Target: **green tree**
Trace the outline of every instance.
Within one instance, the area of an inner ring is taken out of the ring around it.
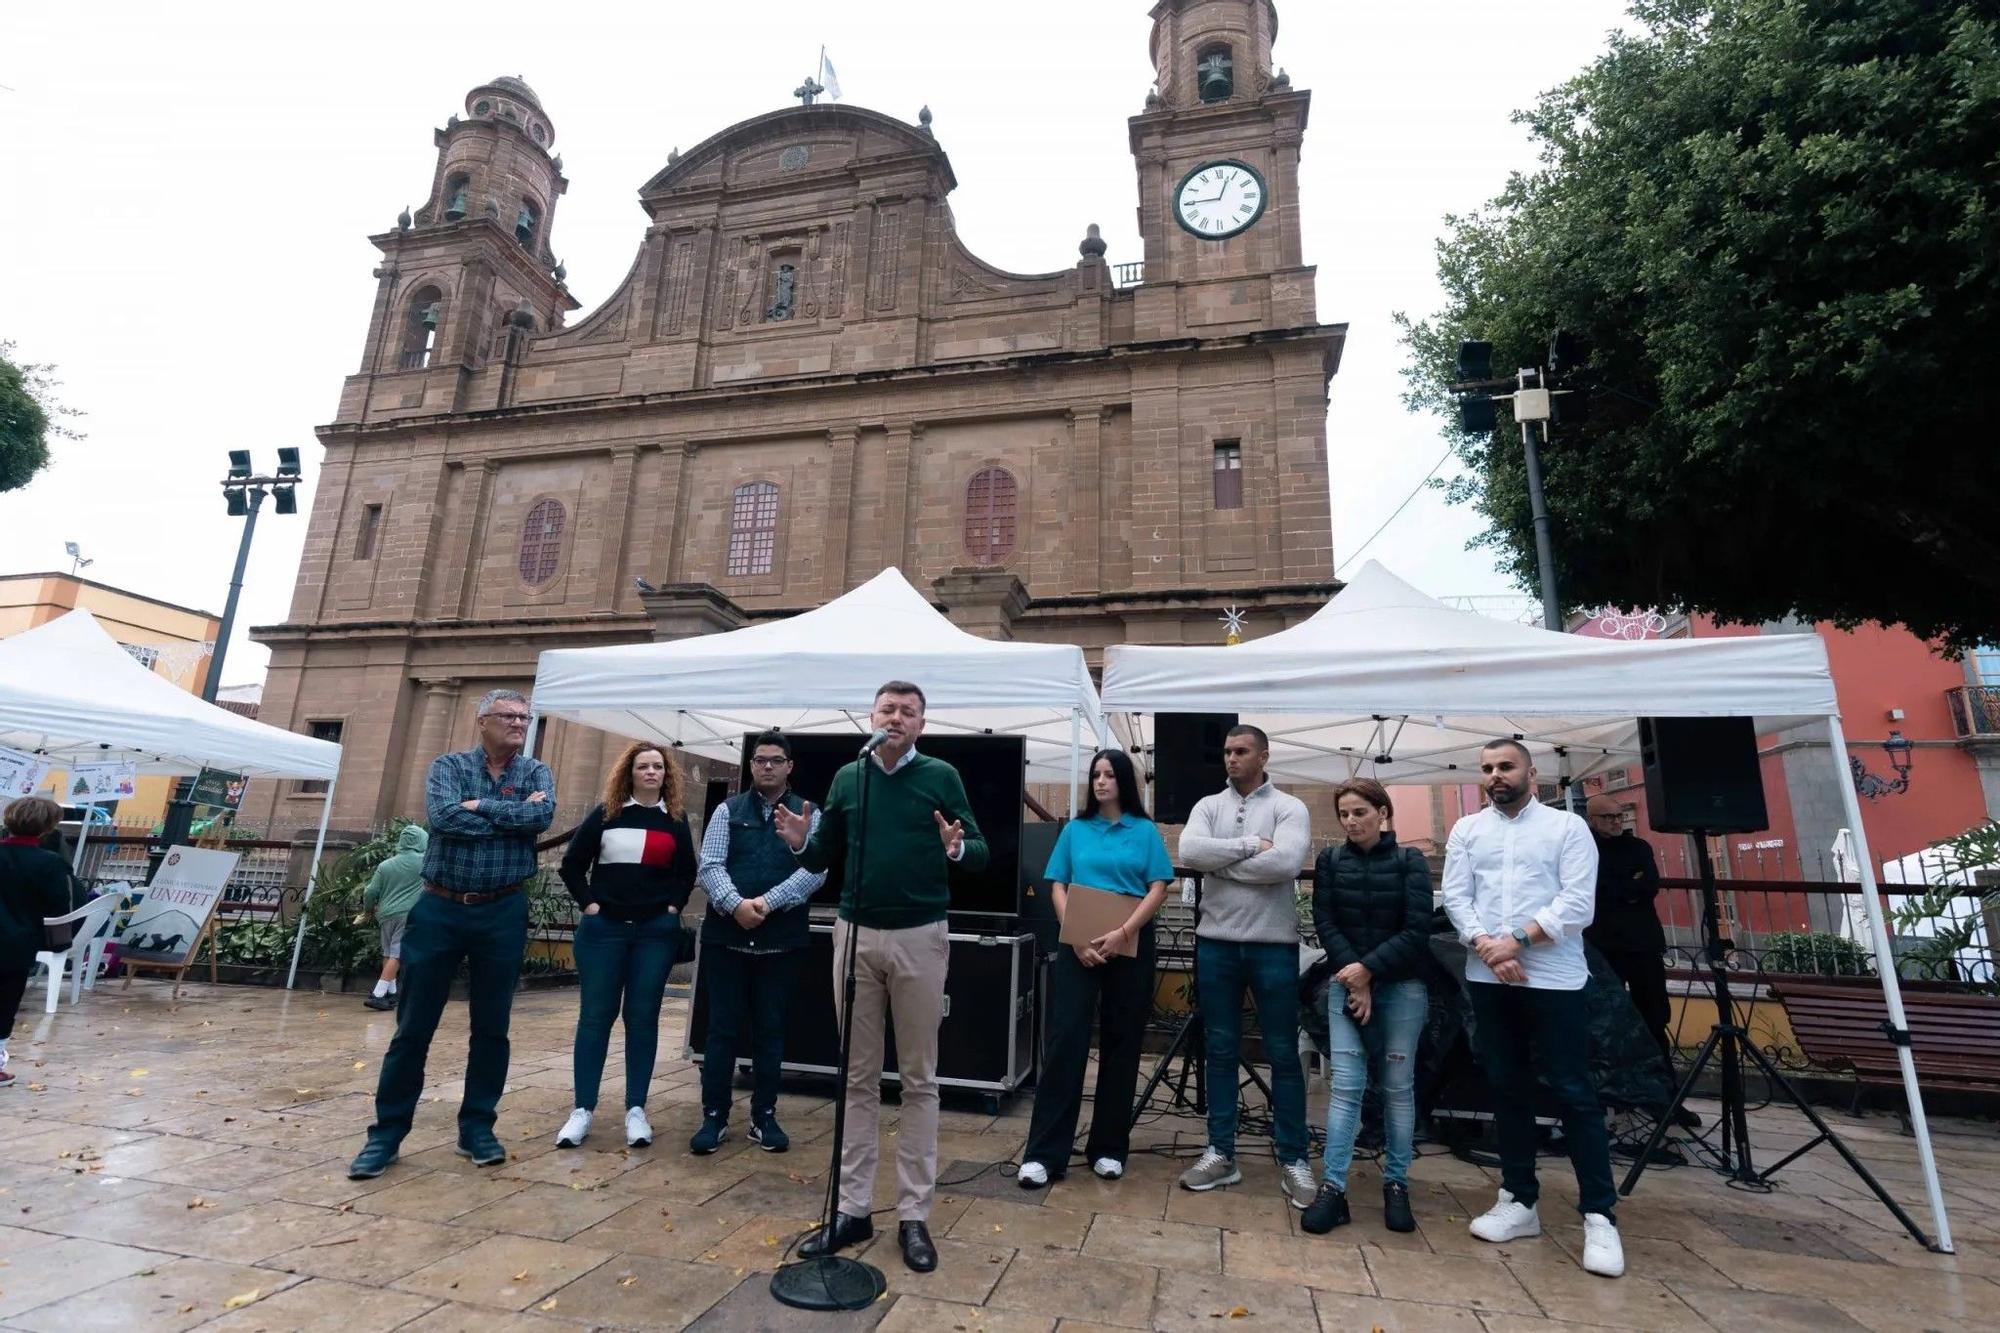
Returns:
[[[13,359],[14,343],[0,340],[0,493],[26,485],[49,461],[49,437],[81,439],[81,434],[65,424],[65,419],[81,415],[79,410],[62,405],[53,394],[59,382],[53,378],[53,366],[35,363],[18,363]]]
[[[1557,328],[1584,338],[1591,368],[1575,377],[1589,415],[1557,424],[1543,456],[1560,591],[1566,605],[1670,606],[1749,623],[1783,617],[1897,623],[1954,651],[2000,636],[2000,447],[2000,2],[1966,0],[1642,0],[1631,9],[1638,29],[1612,36],[1605,55],[1517,117],[1538,144],[1541,163],[1473,214],[1451,217],[1437,251],[1446,303],[1427,320],[1402,319],[1412,408],[1448,411],[1456,342],[1473,337],[1494,343],[1496,373],[1542,363]],[[1518,429],[1504,414],[1494,433],[1458,438],[1468,474],[1446,489],[1487,519],[1486,543],[1525,587],[1538,585]]]

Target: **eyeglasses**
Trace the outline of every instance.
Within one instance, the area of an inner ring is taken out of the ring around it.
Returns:
[[[483,717],[498,719],[510,725],[526,725],[530,719],[528,714],[522,713],[495,713],[484,714]]]
[[[792,762],[788,757],[760,757],[752,757],[751,763],[755,768],[772,769]]]

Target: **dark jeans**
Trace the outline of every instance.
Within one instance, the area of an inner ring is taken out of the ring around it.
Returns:
[[[427,1054],[461,960],[470,964],[470,1035],[463,1096],[458,1115],[461,1136],[470,1128],[492,1129],[506,1077],[510,1051],[508,1032],[512,1003],[525,951],[528,908],[526,892],[517,892],[503,899],[468,906],[425,892],[412,908],[403,941],[396,1031],[383,1061],[376,1097],[376,1120],[369,1138],[399,1144],[409,1130],[424,1083]]]
[[[1662,948],[1639,948],[1601,949],[1606,961],[1625,984],[1642,1021],[1661,1049],[1663,1055],[1671,1062],[1672,1046],[1668,1032],[1671,1022],[1671,1011],[1668,998]]]
[[[1293,943],[1244,943],[1198,938],[1196,948],[1197,999],[1204,1019],[1209,1147],[1233,1158],[1238,1114],[1239,1064],[1244,993],[1247,989],[1254,1001],[1271,1083],[1276,1155],[1285,1164],[1305,1160],[1309,1145],[1305,1114],[1305,1082],[1298,1054],[1298,946]]]
[[[27,985],[29,974],[25,972],[0,972],[0,1042],[11,1037],[15,1019]],[[60,975],[51,978],[50,986],[59,988]]]
[[[799,953],[793,950],[749,952],[719,946],[703,948],[700,957],[707,1002],[707,1022],[701,1082],[703,1112],[727,1116],[732,1100],[732,1085],[737,1055],[742,1048],[747,1027],[754,1074],[751,1102],[752,1117],[774,1110],[781,1082],[785,1040],[785,1022]]]
[[[1473,1045],[1492,1091],[1502,1167],[1502,1186],[1519,1202],[1532,1207],[1538,1199],[1536,1103],[1538,1074],[1559,1107],[1565,1141],[1579,1188],[1579,1211],[1612,1216],[1615,1198],[1604,1117],[1589,1074],[1588,1016],[1585,990],[1554,990],[1472,981],[1467,983],[1474,1019]]]
[[[681,923],[677,913],[665,912],[639,923],[588,914],[578,917],[573,942],[580,987],[579,1013],[574,1043],[573,1068],[575,1106],[595,1110],[612,1027],[622,1011],[625,1028],[626,1108],[644,1107],[655,1065],[664,988],[678,951]]]
[[[1123,1163],[1129,1155],[1132,1112],[1143,1038],[1152,1007],[1156,953],[1155,932],[1150,923],[1139,934],[1136,957],[1117,957],[1094,969],[1083,966],[1070,946],[1059,946],[1052,963],[1048,1027],[1024,1160],[1043,1164],[1053,1179],[1064,1175],[1071,1156],[1087,1068],[1093,1025],[1101,1025],[1099,1065],[1084,1159],[1110,1158]]]

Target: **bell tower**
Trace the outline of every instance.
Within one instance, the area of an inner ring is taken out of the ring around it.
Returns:
[[[1272,64],[1278,21],[1274,0],[1160,0],[1153,6],[1150,51],[1156,79],[1142,112],[1128,121],[1139,186],[1138,220],[1144,247],[1144,282],[1135,297],[1136,335],[1142,339],[1310,326],[1316,319],[1312,269],[1303,263],[1299,228],[1298,163],[1311,97]]]
[[[553,152],[554,126],[533,90],[519,76],[502,76],[473,88],[465,97],[463,118],[455,113],[433,136],[439,155],[427,199],[417,210],[404,209],[394,230],[370,238],[384,256],[375,273],[378,289],[360,372],[348,380],[338,419],[451,412],[474,405],[467,397],[487,369],[505,363],[512,346],[532,333],[559,330],[567,312],[578,307],[564,286],[565,271],[550,247],[554,210],[568,183]]]

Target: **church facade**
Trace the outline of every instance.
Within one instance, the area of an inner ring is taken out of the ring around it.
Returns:
[[[1298,169],[1310,98],[1271,63],[1278,18],[1271,0],[1160,0],[1151,10],[1155,86],[1129,124],[1144,259],[1113,267],[1092,225],[1072,267],[1032,275],[994,269],[960,243],[950,213],[953,167],[928,123],[809,100],[730,127],[668,162],[638,193],[649,220],[627,279],[598,309],[579,318],[549,241],[566,183],[549,113],[517,77],[478,86],[437,137],[438,162],[426,203],[372,240],[383,256],[361,361],[319,437],[326,451],[291,613],[254,636],[272,649],[263,719],[344,744],[333,822],[351,829],[419,811],[429,758],[469,743],[475,701],[491,687],[529,688],[540,651],[708,632],[811,608],[894,565],[955,621],[981,634],[1081,643],[1219,641],[1232,603],[1272,628],[1310,614],[1333,590],[1325,421],[1345,327],[1317,323],[1314,271],[1302,258]],[[554,724],[538,748],[559,776],[564,817],[583,812],[618,739]],[[321,796],[283,783],[254,797],[248,818],[310,823]]]

